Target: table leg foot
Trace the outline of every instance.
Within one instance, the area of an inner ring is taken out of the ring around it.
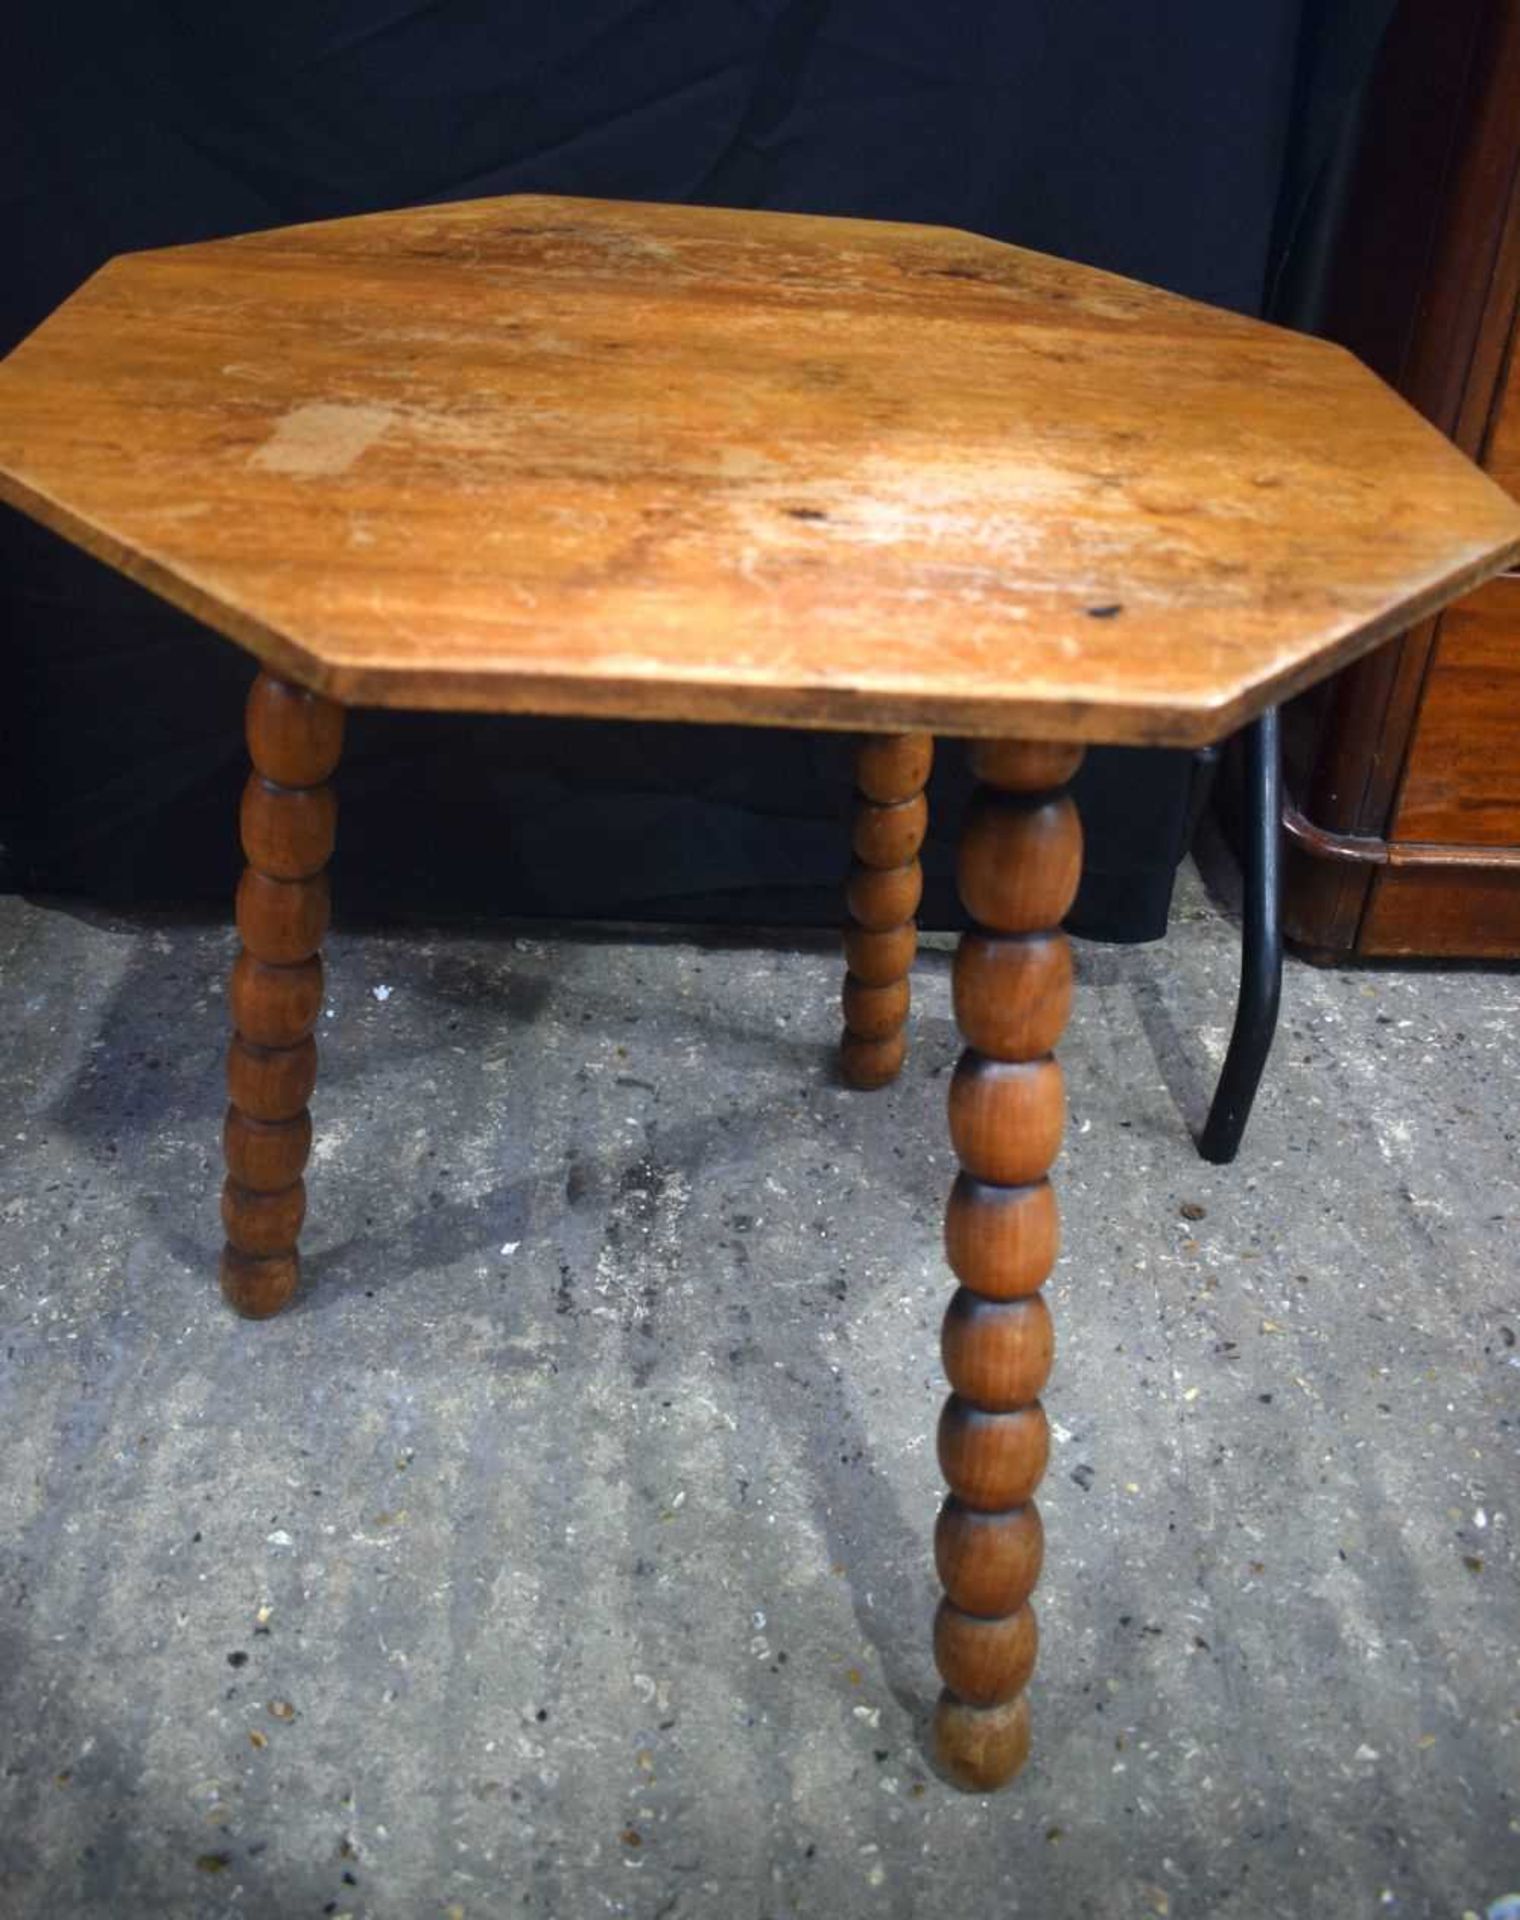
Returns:
[[[847,968],[843,991],[844,1030],[840,1052],[841,1074],[848,1084],[860,1089],[880,1088],[896,1077],[905,1059],[910,972],[916,949],[916,913],[922,893],[922,875],[918,857],[929,817],[924,789],[932,765],[933,741],[929,734],[869,736],[858,747],[855,765],[856,800],[852,836],[853,861],[846,890],[848,917],[843,941]]]
[[[946,1689],[939,1699],[934,1716],[933,1745],[935,1763],[955,1787],[970,1793],[990,1793],[1010,1783],[1021,1770],[1028,1757],[1031,1741],[1031,1723],[1027,1695],[1021,1694],[1006,1702],[983,1709],[971,1706]]]
[[[323,1002],[320,946],[328,924],[328,886],[325,868],[333,847],[337,802],[328,781],[342,749],[343,710],[330,702],[261,672],[249,696],[246,735],[253,767],[241,804],[241,836],[247,864],[238,890],[236,919],[243,946],[233,971],[229,1000],[235,1029],[227,1060],[228,1107],[223,1136],[226,1173],[221,1207],[227,1240],[221,1263],[221,1287],[227,1301],[245,1317],[267,1318],[288,1303],[299,1283],[298,1235],[306,1211],[303,1172],[312,1142],[308,1102],[316,1077],[315,1027]]]
[[[1025,1763],[1030,1739],[1026,1685],[1035,1664],[1038,1634],[1030,1599],[1043,1559],[1043,1530],[1033,1497],[1048,1460],[1049,1430],[1038,1397],[1051,1369],[1054,1330],[1040,1290],[1059,1251],[1059,1217],[1048,1174],[1059,1148],[1065,1097],[1053,1050],[1069,1015],[1072,992],[1071,950],[1059,927],[1074,898],[1081,865],[1081,827],[1065,786],[1081,760],[1080,748],[987,741],[971,748],[977,781],[963,829],[958,860],[959,891],[974,924],[960,941],[953,972],[954,1013],[965,1044],[948,1096],[950,1132],[961,1168],[947,1204],[944,1246],[959,1286],[945,1313],[941,1351],[951,1391],[939,1425],[938,1456],[949,1490],[935,1533],[936,1564],[945,1594],[935,1621],[934,1657],[945,1686],[934,1719],[934,1757],[954,1785],[984,1793],[1008,1783]]]

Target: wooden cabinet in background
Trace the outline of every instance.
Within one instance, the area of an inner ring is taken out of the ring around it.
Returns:
[[[1285,716],[1285,921],[1290,940],[1313,957],[1520,957],[1520,573],[1502,577],[1290,707]],[[1520,498],[1520,365],[1515,346],[1520,295],[1520,0],[1404,0],[1395,17],[1363,116],[1360,148],[1329,272],[1321,330],[1351,347]]]

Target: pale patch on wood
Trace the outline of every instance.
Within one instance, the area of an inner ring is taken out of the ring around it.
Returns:
[[[249,465],[264,470],[308,477],[343,473],[387,431],[397,417],[393,410],[382,406],[317,402],[295,408],[280,420],[270,438],[250,456]]]

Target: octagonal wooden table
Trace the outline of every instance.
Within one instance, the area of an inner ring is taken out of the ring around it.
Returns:
[[[523,197],[377,215],[119,258],[98,273],[0,367],[0,491],[16,506],[190,612],[255,655],[232,1010],[223,1289],[242,1313],[273,1313],[296,1289],[335,806],[331,785],[348,704],[723,722],[861,731],[847,938],[845,1074],[879,1086],[900,1066],[932,735],[966,735],[979,782],[963,831],[958,881],[972,920],[954,965],[954,1010],[967,1045],[950,1088],[950,1130],[961,1167],[948,1203],[945,1252],[959,1284],[945,1314],[939,1455],[950,1490],[937,1525],[938,1756],[956,1783],[981,1790],[1009,1779],[1025,1757],[1042,1533],[1033,1495],[1045,1465],[1052,1326],[1039,1291],[1057,1253],[1057,1213],[1048,1175],[1060,1142],[1063,1093],[1053,1049],[1068,1016],[1073,972],[1061,925],[1080,876],[1080,826],[1065,788],[1087,744],[1208,742],[1464,591],[1520,553],[1520,509],[1341,349],[1080,267],[949,230],[786,215]]]

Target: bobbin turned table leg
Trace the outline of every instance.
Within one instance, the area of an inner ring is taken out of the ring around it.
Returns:
[[[856,802],[852,833],[853,860],[846,890],[848,916],[843,940],[847,969],[843,991],[844,1030],[840,1054],[841,1072],[847,1083],[864,1090],[884,1086],[898,1074],[905,1056],[910,972],[916,949],[916,914],[923,887],[918,857],[929,817],[924,790],[932,766],[933,740],[928,734],[870,736],[858,747],[855,765]]]
[[[945,1686],[935,1713],[936,1758],[956,1784],[970,1791],[989,1791],[1011,1780],[1027,1757],[1030,1735],[1025,1687],[1034,1666],[1038,1633],[1029,1599],[1040,1570],[1044,1538],[1033,1495],[1045,1468],[1050,1437],[1038,1396],[1050,1370],[1054,1343],[1050,1314],[1039,1292],[1059,1249],[1058,1215],[1047,1173],[1059,1149],[1064,1113],[1062,1074],[1051,1052],[1069,1015],[1072,992],[1070,945],[1059,927],[1074,898],[1081,867],[1081,832],[1075,806],[1062,790],[1082,758],[1079,747],[986,741],[970,750],[977,785],[963,826],[958,859],[959,892],[975,926],[961,938],[952,973],[955,1016],[965,1044],[948,1096],[951,1138],[961,1167],[948,1203],[944,1235],[949,1263],[960,1284],[945,1314],[941,1352],[952,1391],[939,1422],[938,1457],[950,1490],[937,1523],[934,1551],[944,1595],[934,1622],[934,1655]]]
[[[230,1001],[235,1030],[226,1064],[230,1101],[223,1134],[227,1174],[221,1206],[227,1241],[221,1261],[221,1286],[226,1299],[246,1317],[268,1317],[289,1302],[299,1279],[297,1240],[305,1209],[303,1170],[312,1140],[308,1102],[316,1077],[315,1027],[321,1006],[323,977],[319,950],[330,916],[325,868],[334,843],[336,799],[327,782],[341,751],[344,715],[341,707],[262,672],[249,695],[245,725],[253,768],[241,804],[241,840],[248,863],[238,889],[236,913],[242,948],[232,974]]]

